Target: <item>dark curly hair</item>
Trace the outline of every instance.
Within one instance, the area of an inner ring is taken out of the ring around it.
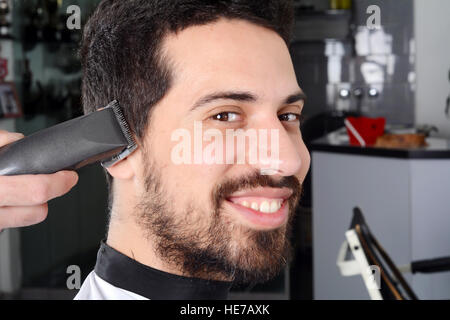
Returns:
[[[90,18],[85,27],[80,52],[80,56],[83,70],[82,99],[85,114],[90,113],[116,99],[120,102],[126,119],[135,138],[142,143],[153,106],[163,98],[171,86],[171,69],[161,52],[161,44],[167,34],[179,32],[191,26],[202,25],[214,22],[221,18],[238,19],[245,20],[270,29],[279,34],[289,46],[293,17],[293,6],[290,0],[265,0],[261,1],[249,0],[103,0]],[[108,207],[112,207],[112,177],[105,170],[110,196]]]

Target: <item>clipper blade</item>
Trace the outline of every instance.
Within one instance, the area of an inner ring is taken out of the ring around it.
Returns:
[[[117,155],[111,158],[110,160],[104,161],[100,164],[105,168],[108,168],[112,166],[116,163],[124,159],[134,152],[137,148],[137,144],[134,138],[118,101],[114,100],[104,108],[111,108],[113,111],[124,135],[128,142],[127,148]]]

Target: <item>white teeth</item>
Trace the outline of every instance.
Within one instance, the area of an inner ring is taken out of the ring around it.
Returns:
[[[247,208],[250,208],[250,204],[246,201],[243,201],[242,203],[242,207],[243,206]]]
[[[281,206],[280,202],[276,201],[272,201],[270,207],[270,212],[273,213],[277,212],[281,207]]]
[[[255,211],[259,211],[267,214],[274,213],[280,210],[282,204],[283,203],[278,200],[279,201],[264,201],[260,204],[256,203],[258,202],[253,202],[249,203],[248,201],[244,201],[239,204],[243,206],[243,207],[250,208]]]
[[[271,211],[271,206],[268,201],[264,201],[263,203],[262,201],[259,211],[263,213],[270,213]]]

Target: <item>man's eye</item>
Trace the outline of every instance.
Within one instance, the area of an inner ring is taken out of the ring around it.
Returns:
[[[300,114],[291,113],[287,113],[279,116],[280,121],[293,122],[299,121],[301,124],[303,120],[303,116]]]
[[[211,117],[214,121],[215,120],[223,122],[232,122],[237,121],[240,119],[240,115],[234,112],[222,112],[224,113],[220,113]]]

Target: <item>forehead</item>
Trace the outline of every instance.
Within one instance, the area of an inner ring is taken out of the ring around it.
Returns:
[[[241,20],[234,20],[222,19],[214,23],[206,25],[190,27],[176,34],[170,34],[163,43],[163,52],[170,62],[174,78],[173,90],[183,90],[183,95],[194,98],[199,95],[222,90],[234,90],[254,92],[259,95],[285,95],[299,88],[297,82],[289,51],[283,39],[275,31]]]

